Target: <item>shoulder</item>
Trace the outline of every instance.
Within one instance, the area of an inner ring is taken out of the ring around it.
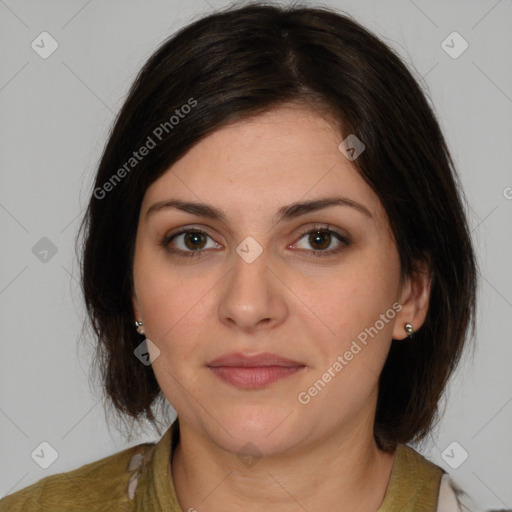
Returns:
[[[407,472],[411,475],[412,468],[421,467],[421,471],[412,471],[418,475],[421,482],[422,487],[426,486],[429,481],[432,483],[432,497],[436,496],[433,509],[437,512],[461,512],[464,510],[471,510],[466,506],[469,502],[469,497],[452,479],[446,471],[426,458],[410,446],[403,445],[402,449],[407,460]]]
[[[155,443],[143,443],[85,465],[75,470],[46,477],[23,489],[0,500],[0,512],[90,512],[108,510],[114,512],[130,511],[133,506],[129,490],[134,476],[142,461],[150,457],[155,447]]]
[[[413,448],[405,444],[397,444],[394,462],[390,479],[384,500],[378,512],[394,512],[398,510],[405,512],[433,512],[436,508],[439,487],[442,476],[443,470],[428,460]]]

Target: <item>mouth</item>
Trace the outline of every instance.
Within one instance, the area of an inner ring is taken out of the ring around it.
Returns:
[[[247,355],[239,353],[231,353],[220,357],[207,364],[207,367],[219,378],[226,383],[239,388],[246,389],[257,389],[267,387],[276,382],[297,373],[306,366],[302,363],[278,356],[274,354],[265,353],[253,355]]]

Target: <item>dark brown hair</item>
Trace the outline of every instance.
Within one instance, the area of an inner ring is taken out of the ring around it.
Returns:
[[[470,327],[474,328],[476,265],[457,175],[435,115],[423,91],[401,59],[388,46],[348,16],[325,9],[260,4],[231,8],[203,17],[182,29],[162,44],[141,69],[117,118],[101,158],[92,195],[80,230],[83,234],[82,285],[88,314],[98,341],[98,361],[106,394],[119,414],[130,419],[157,421],[152,408],[163,397],[151,366],[145,366],[133,355],[142,338],[135,332],[132,304],[132,265],[139,210],[146,189],[195,144],[226,123],[261,113],[287,102],[303,104],[327,113],[339,121],[344,137],[354,133],[367,147],[354,163],[363,178],[377,194],[386,212],[397,244],[403,277],[417,271],[418,262],[427,262],[433,281],[427,319],[411,342],[394,341],[380,379],[374,434],[381,449],[392,450],[397,443],[421,440],[433,427],[444,388],[459,359]],[[148,144],[148,137],[157,143],[142,159],[132,160],[134,151]]]

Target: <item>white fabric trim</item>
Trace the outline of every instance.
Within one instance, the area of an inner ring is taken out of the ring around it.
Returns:
[[[450,478],[448,474],[444,474],[441,480],[438,503],[437,512],[462,512],[460,501],[458,499]]]

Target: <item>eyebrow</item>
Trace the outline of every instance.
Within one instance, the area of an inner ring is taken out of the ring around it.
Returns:
[[[291,220],[322,209],[334,206],[341,206],[351,208],[368,217],[373,218],[371,212],[363,205],[351,199],[344,197],[326,197],[311,200],[296,202],[286,206],[281,207],[277,212],[274,218],[275,223]],[[227,217],[223,211],[211,205],[204,203],[179,200],[180,199],[171,199],[153,204],[146,212],[146,218],[152,214],[164,210],[171,209],[175,209],[198,216],[210,218],[221,222],[227,225]]]

